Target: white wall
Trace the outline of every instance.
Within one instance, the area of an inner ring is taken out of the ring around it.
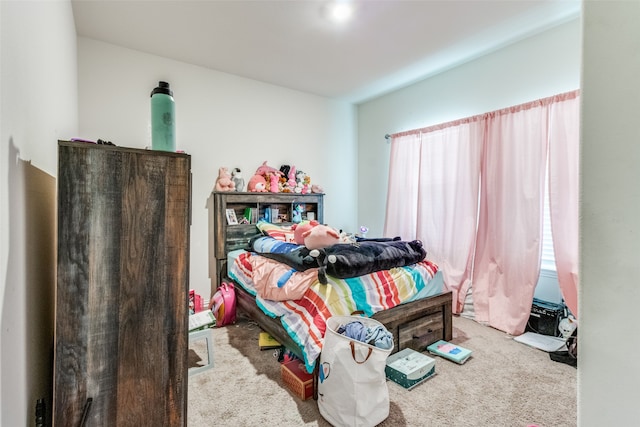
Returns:
[[[640,335],[637,330],[637,307],[640,300],[640,262],[640,128],[638,124],[640,117],[640,57],[639,53],[640,27],[640,2],[620,1],[598,2],[587,0],[584,4],[584,48],[582,92],[580,236],[581,242],[579,309],[580,317],[578,385],[578,420],[580,426],[625,426],[638,425],[640,414],[638,387],[640,383],[640,367],[635,356],[640,352]]]
[[[453,69],[392,93],[362,104],[358,108],[358,143],[359,175],[358,223],[369,226],[371,235],[382,235],[384,223],[387,189],[390,146],[384,139],[385,135],[432,125],[487,112],[580,88],[580,19],[574,20]]]
[[[176,108],[177,147],[192,155],[193,191],[193,208],[191,234],[191,287],[205,297],[209,298],[208,231],[206,203],[215,182],[219,167],[241,167],[246,182],[264,160],[277,169],[284,164],[292,164],[306,172],[314,183],[322,185],[326,193],[324,221],[335,227],[356,231],[356,174],[357,168],[355,122],[355,106],[327,99],[123,48],[86,38],[78,38],[80,136],[90,139],[103,138],[121,146],[140,148],[150,145],[150,93],[160,80],[168,81],[173,89]]]
[[[57,169],[57,140],[75,134],[77,129],[76,42],[75,30],[70,1],[0,1],[0,64],[0,322],[0,426],[19,426],[34,425],[34,409],[37,398],[45,398],[50,414],[52,402],[52,372],[55,271],[55,243],[56,229],[55,176]]]

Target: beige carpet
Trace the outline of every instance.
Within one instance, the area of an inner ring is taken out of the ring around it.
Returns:
[[[409,392],[393,382],[387,382],[390,395],[390,415],[380,426],[459,426],[480,427],[487,426],[526,427],[531,424],[543,427],[576,427],[576,368],[564,364],[551,361],[547,353],[514,341],[506,334],[463,317],[454,317],[454,342],[472,350],[474,356],[461,366],[436,357],[436,375]],[[189,427],[208,426],[329,426],[320,414],[315,400],[302,401],[289,392],[280,377],[280,367],[271,350],[260,351],[258,347],[259,327],[240,317],[237,324],[213,330],[214,340],[214,368],[189,377],[188,422]],[[195,366],[203,356],[204,345],[194,343],[190,351],[190,364]]]

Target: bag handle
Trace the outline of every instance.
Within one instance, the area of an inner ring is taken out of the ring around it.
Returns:
[[[363,361],[360,361],[356,360],[355,349],[355,345],[354,341],[350,341],[351,352],[353,360],[358,364],[362,364],[366,362],[369,358],[371,356],[372,352],[373,349],[370,347],[368,349],[368,353],[366,357]]]

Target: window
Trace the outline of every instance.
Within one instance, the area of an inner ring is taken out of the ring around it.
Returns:
[[[556,271],[555,257],[553,243],[551,225],[548,183],[545,186],[543,214],[543,235],[542,240],[541,263],[541,269],[544,270]],[[546,177],[548,182],[548,165],[547,168],[547,172]]]

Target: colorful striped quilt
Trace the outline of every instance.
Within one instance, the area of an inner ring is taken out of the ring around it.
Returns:
[[[349,315],[356,311],[363,311],[368,317],[379,311],[392,308],[404,302],[410,301],[417,294],[426,288],[438,269],[437,265],[427,260],[408,266],[385,270],[354,278],[338,279],[328,276],[328,284],[324,285],[316,281],[306,292],[301,299],[278,302],[264,299],[257,295],[252,280],[251,265],[247,257],[260,256],[249,252],[243,252],[231,255],[228,264],[229,277],[241,285],[250,293],[255,296],[258,305],[266,315],[275,318],[279,317],[284,328],[301,349],[307,370],[312,373],[316,361],[321,352],[326,326],[326,320],[333,315]],[[430,294],[435,294],[442,291],[439,289]]]

